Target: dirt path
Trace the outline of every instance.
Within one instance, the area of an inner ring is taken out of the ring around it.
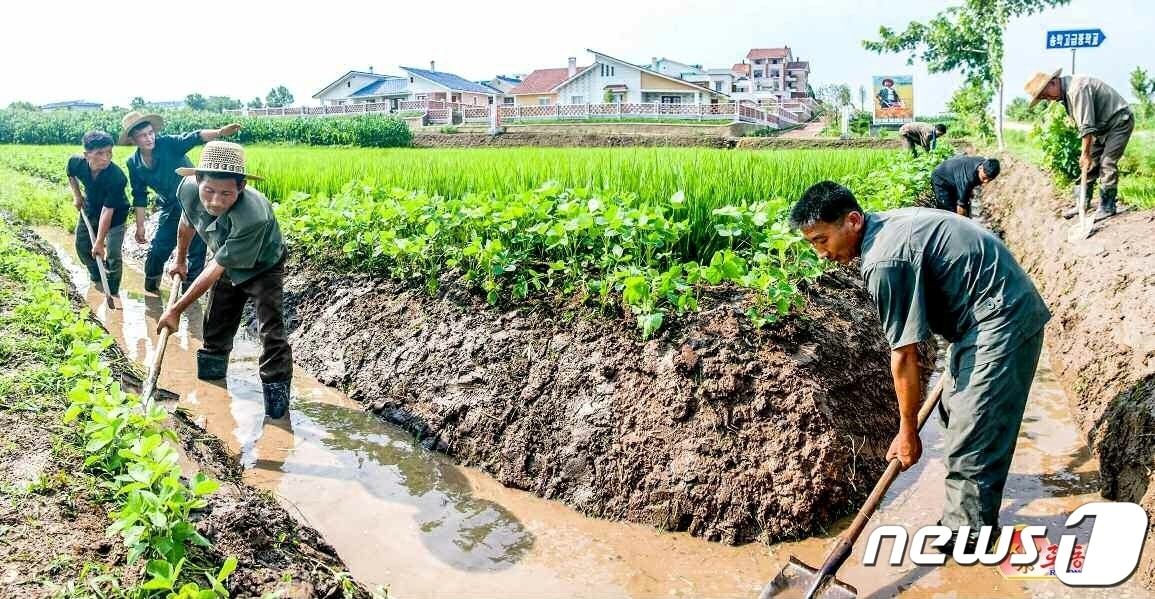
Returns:
[[[1123,213],[1100,223],[1091,238],[1073,243],[1067,237],[1075,222],[1057,216],[1069,203],[1068,197],[1054,188],[1048,176],[1035,166],[1006,155],[1007,167],[985,193],[994,221],[1039,285],[1054,314],[1046,333],[1058,377],[1071,396],[1071,411],[1102,465],[1102,493],[1110,499],[1141,503],[1150,515],[1155,514],[1155,487],[1151,470],[1155,467],[1155,235],[1155,211]],[[1140,573],[1147,582],[1155,582],[1155,555],[1148,551]],[[1154,532],[1148,536],[1148,548],[1155,544]]]
[[[781,135],[782,138],[818,138],[821,132],[826,125],[826,120],[823,118],[819,118],[807,123],[801,127],[787,132]]]

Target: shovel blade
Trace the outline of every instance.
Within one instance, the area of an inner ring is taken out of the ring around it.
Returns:
[[[815,584],[823,577],[819,570],[811,567],[792,555],[787,564],[761,592],[758,599],[857,599],[857,588],[831,576],[825,576],[826,580],[820,588],[814,589]]]

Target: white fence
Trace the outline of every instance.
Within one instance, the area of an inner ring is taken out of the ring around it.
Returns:
[[[775,128],[788,127],[810,119],[816,106],[812,99],[799,100],[788,100],[774,105],[758,106],[751,103],[689,104],[641,103],[562,104],[546,105],[496,105],[498,122],[582,121],[597,120],[640,120],[719,121],[750,123]],[[227,110],[226,113],[250,116],[318,116],[372,114],[418,116],[430,124],[483,123],[490,121],[494,107],[458,104],[441,101],[420,100],[398,102],[395,109],[390,102],[351,104],[334,106],[294,107]]]

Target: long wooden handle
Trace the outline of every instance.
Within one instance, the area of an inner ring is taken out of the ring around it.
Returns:
[[[107,306],[111,309],[115,309],[114,301],[110,292],[107,274],[103,259],[96,259],[98,269],[106,299]],[[90,246],[95,245],[95,233],[84,208],[80,208],[80,212],[89,235]]]
[[[150,365],[148,377],[143,385],[141,397],[145,412],[149,408],[155,389],[168,340],[172,331],[167,327],[162,330],[158,339],[157,350]],[[181,279],[180,275],[174,274],[171,278],[171,291],[166,308],[170,309],[175,306],[176,302],[181,295],[179,286]]]
[[[870,518],[876,510],[889,488],[901,471],[901,461],[896,457],[891,460],[887,468],[851,525],[843,534],[843,538],[852,545],[864,529]],[[922,430],[923,426],[939,402],[941,397],[946,373],[941,373],[936,385],[931,393],[923,403],[919,410],[917,423],[918,431]]]

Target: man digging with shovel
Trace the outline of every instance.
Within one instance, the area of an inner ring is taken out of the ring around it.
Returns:
[[[860,272],[875,303],[891,352],[891,369],[900,415],[899,429],[886,454],[887,461],[898,459],[903,471],[919,461],[923,450],[918,434],[922,384],[916,345],[937,333],[952,344],[943,376],[939,413],[944,425],[944,460],[947,472],[945,506],[939,524],[956,531],[952,541],[938,550],[950,554],[961,527],[969,527],[965,549],[974,552],[980,526],[998,526],[1000,506],[1025,407],[1042,346],[1044,325],[1052,316],[1032,282],[999,238],[971,220],[943,210],[916,207],[877,213],[865,213],[849,190],[829,180],[811,186],[791,210],[790,225],[800,230],[821,257],[846,265],[861,257]]]
[[[1024,85],[1032,107],[1041,100],[1060,101],[1073,120],[1082,140],[1079,163],[1084,175],[1080,191],[1081,197],[1090,198],[1097,178],[1100,185],[1100,204],[1094,216],[1096,221],[1112,216],[1117,212],[1118,178],[1118,163],[1123,155],[1134,128],[1134,117],[1126,100],[1113,88],[1097,78],[1086,76],[1061,76],[1061,69],[1049,73],[1038,72]],[[1079,208],[1071,208],[1062,213],[1065,219],[1079,215]]]
[[[206,144],[196,168],[178,167],[175,172],[184,177],[176,191],[183,213],[177,235],[176,259],[169,273],[186,276],[188,271],[188,251],[194,236],[199,234],[212,253],[203,270],[172,308],[167,309],[158,320],[157,331],[178,329],[180,314],[202,295],[211,290],[203,327],[203,347],[197,353],[197,377],[204,380],[223,379],[246,301],[250,298],[254,300],[262,349],[259,361],[266,415],[274,419],[282,418],[287,412],[293,368],[291,349],[287,341],[282,312],[283,274],[287,251],[270,202],[246,182],[262,179],[246,171],[243,147],[229,142],[213,141]]]

